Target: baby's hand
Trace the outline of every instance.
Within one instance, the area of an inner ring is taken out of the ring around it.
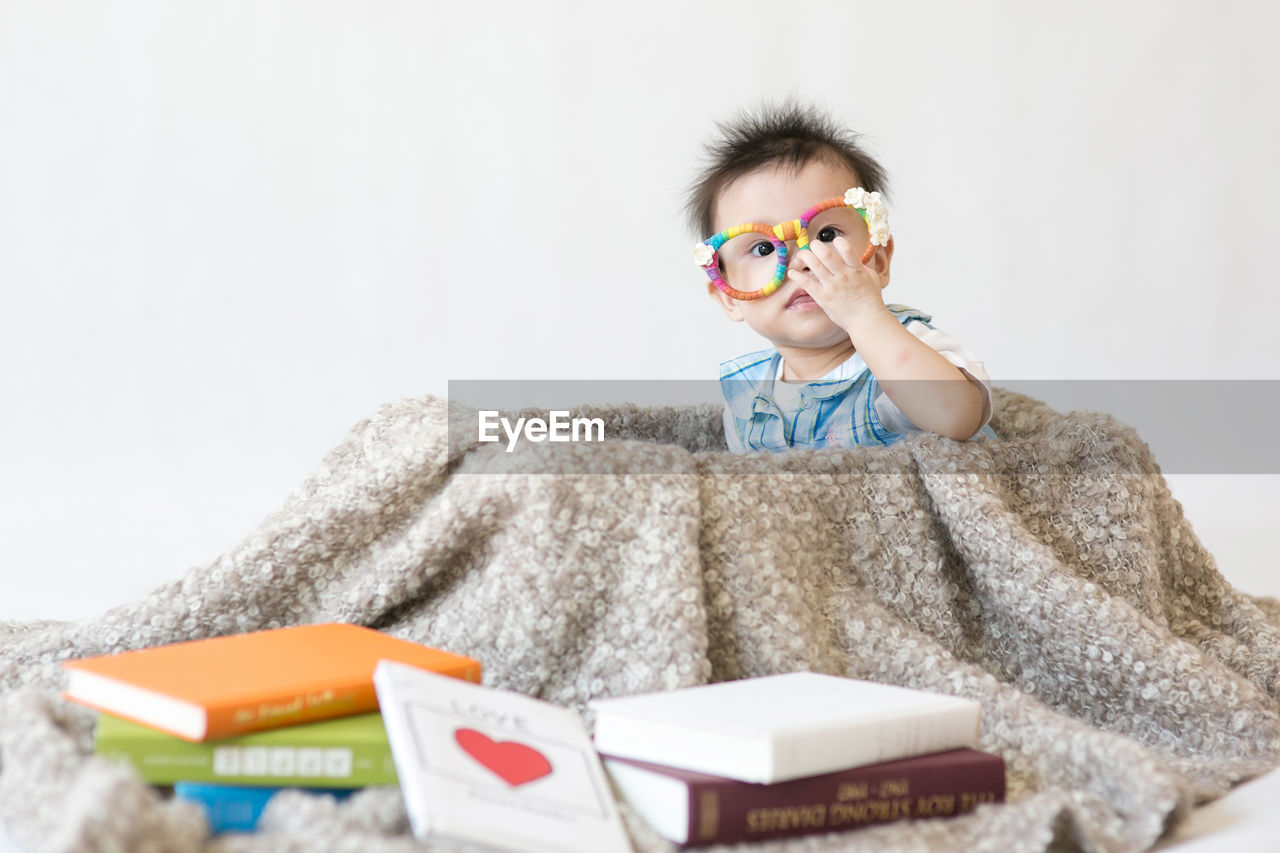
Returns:
[[[789,278],[807,291],[833,321],[848,332],[858,319],[870,312],[884,311],[882,292],[885,282],[877,271],[861,263],[860,254],[844,236],[837,236],[833,242],[811,242],[803,254],[798,255],[796,260],[806,262],[808,269],[800,264],[793,264],[788,273]]]

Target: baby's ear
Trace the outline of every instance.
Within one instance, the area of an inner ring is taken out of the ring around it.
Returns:
[[[877,247],[871,258],[866,265],[872,268],[881,276],[882,284],[882,289],[888,285],[890,277],[890,268],[895,245],[895,238],[890,237],[886,246]]]
[[[740,309],[737,301],[722,291],[712,282],[708,281],[706,286],[710,297],[721,306],[726,315],[731,321],[738,322],[743,322],[744,318]]]

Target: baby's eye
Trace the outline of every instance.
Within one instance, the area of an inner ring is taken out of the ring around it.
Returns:
[[[764,257],[774,253],[774,245],[770,242],[764,241],[760,241],[751,246],[747,253],[756,257]]]
[[[822,242],[831,243],[840,234],[839,230],[831,226],[828,226],[821,229],[817,235],[817,240]]]

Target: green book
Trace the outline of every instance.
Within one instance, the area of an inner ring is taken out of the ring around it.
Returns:
[[[375,712],[267,730],[226,739],[193,743],[105,713],[100,713],[95,732],[95,753],[102,757],[126,761],[150,784],[169,785],[179,781],[204,782],[275,787],[350,788],[399,785],[381,714]]]

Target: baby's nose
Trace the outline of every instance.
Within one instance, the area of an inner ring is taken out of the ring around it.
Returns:
[[[810,270],[809,261],[809,252],[800,251],[795,240],[787,241],[788,257],[787,269]]]

